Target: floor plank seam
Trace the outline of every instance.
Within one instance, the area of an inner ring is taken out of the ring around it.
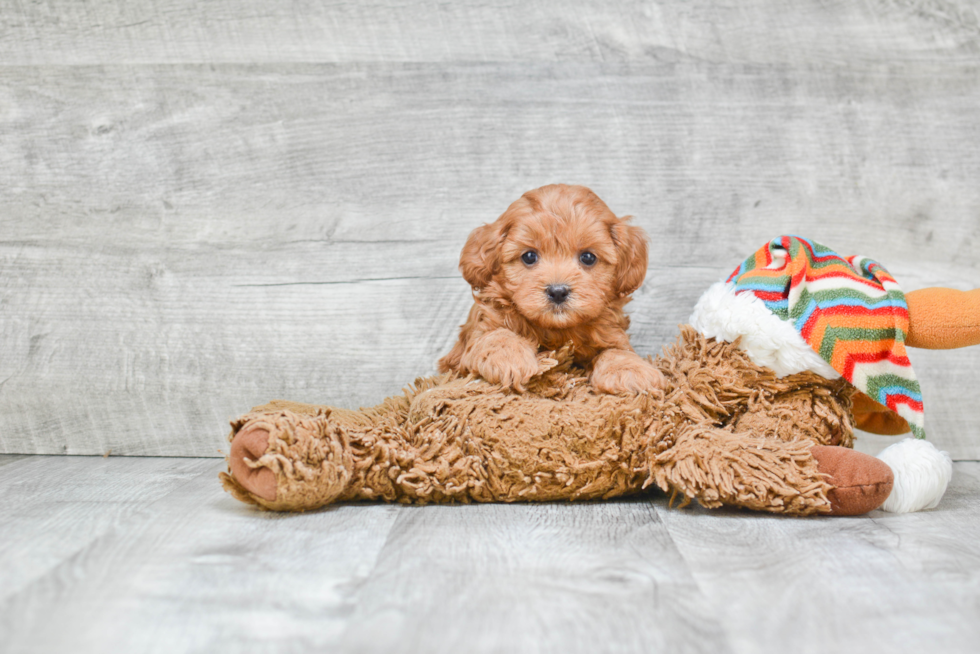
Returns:
[[[687,558],[675,538],[663,514],[664,511],[681,511],[685,509],[671,507],[665,502],[651,502],[658,518],[678,558],[682,561],[694,587],[705,603],[712,610],[712,616],[715,626],[723,637],[727,649],[718,654],[732,653],[736,651],[733,638],[725,624],[711,596],[706,591]],[[666,501],[666,494],[662,497]]]

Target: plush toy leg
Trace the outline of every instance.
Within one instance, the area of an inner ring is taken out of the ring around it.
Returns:
[[[831,503],[830,515],[845,516],[860,515],[881,507],[888,498],[893,488],[894,476],[890,467],[882,461],[869,455],[844,447],[818,445],[811,448],[811,453],[816,460],[821,474],[827,475],[827,482],[834,487],[826,494]]]
[[[662,490],[696,500],[704,507],[713,508],[728,505],[769,512],[802,515],[831,513],[832,507],[828,494],[833,488],[811,453],[812,440],[787,441],[698,424],[682,425],[676,433],[673,446],[656,455],[651,464],[651,478]]]
[[[980,344],[980,288],[969,291],[961,291],[945,288],[934,287],[913,291],[906,294],[909,309],[910,327],[906,340],[906,344],[913,347],[931,349],[952,349]]]
[[[884,462],[844,447],[811,445],[811,440],[783,441],[703,426],[685,429],[674,446],[657,457],[652,472],[657,484],[665,490],[678,492],[707,506],[735,505],[758,510],[796,514],[858,515],[879,507],[889,496],[892,486],[892,471]],[[439,470],[449,467],[433,461],[431,479],[419,469],[400,473],[398,481],[390,479],[394,459],[380,467],[381,473],[373,476],[363,465],[378,460],[376,453],[351,466],[349,442],[325,414],[314,417],[282,412],[275,414],[253,414],[234,436],[228,463],[233,475],[221,475],[227,489],[241,500],[280,510],[308,510],[339,499],[394,499],[420,501],[413,485],[437,486]],[[475,493],[470,499],[501,500],[491,492],[484,497]],[[503,479],[487,484],[499,486]],[[461,477],[453,484],[460,487]]]
[[[355,430],[358,422],[369,423],[367,418],[348,411],[323,409],[319,412],[283,410],[254,411],[233,422],[232,440],[228,463],[231,474],[223,473],[219,475],[225,488],[239,500],[274,510],[309,510],[340,499],[354,499],[344,495],[351,492],[356,454],[350,446],[350,432]]]
[[[810,440],[786,441],[693,424],[678,431],[674,445],[655,457],[651,471],[653,481],[665,491],[680,494],[709,508],[729,505],[770,512],[800,515],[819,514],[844,516],[861,514],[880,507],[890,495],[894,477],[889,466],[880,460],[846,447],[814,445]]]

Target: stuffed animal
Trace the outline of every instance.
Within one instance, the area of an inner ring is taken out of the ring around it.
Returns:
[[[771,241],[700,298],[689,323],[657,359],[645,361],[657,374],[642,374],[644,389],[624,388],[612,393],[589,382],[593,371],[580,363],[574,343],[534,352],[534,368],[514,384],[514,377],[488,382],[470,369],[417,380],[403,393],[372,408],[355,411],[278,401],[259,407],[232,422],[229,472],[220,474],[224,487],[237,499],[272,510],[302,511],[341,501],[492,502],[604,499],[637,492],[653,484],[685,504],[694,500],[706,507],[731,506],[793,515],[857,515],[876,508],[904,512],[936,507],[952,474],[950,458],[925,440],[922,398],[904,347],[949,348],[980,344],[980,290],[925,289],[905,295],[884,268],[867,258],[843,257],[808,239],[785,236]],[[888,435],[912,431],[915,437],[890,446],[877,459],[851,449],[854,427]]]

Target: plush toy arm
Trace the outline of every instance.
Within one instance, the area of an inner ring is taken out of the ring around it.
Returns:
[[[908,346],[927,349],[951,349],[980,344],[980,289],[962,291],[939,287],[932,287],[906,293],[909,310],[910,326],[905,342]],[[853,396],[853,413],[856,428],[869,432],[882,435],[898,435],[910,432],[909,422],[863,393],[859,392]]]
[[[961,291],[947,288],[933,287],[910,292],[905,295],[909,308],[910,328],[905,341],[907,346],[929,349],[952,349],[980,344],[980,289]]]

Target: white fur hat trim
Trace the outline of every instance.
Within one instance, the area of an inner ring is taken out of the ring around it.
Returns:
[[[716,282],[699,299],[689,320],[690,324],[706,337],[712,337],[725,342],[732,342],[741,337],[740,346],[754,363],[770,368],[780,377],[809,370],[829,379],[836,379],[840,377],[839,373],[813,350],[789,321],[784,321],[769,310],[763,301],[751,293],[736,294],[734,283]]]

